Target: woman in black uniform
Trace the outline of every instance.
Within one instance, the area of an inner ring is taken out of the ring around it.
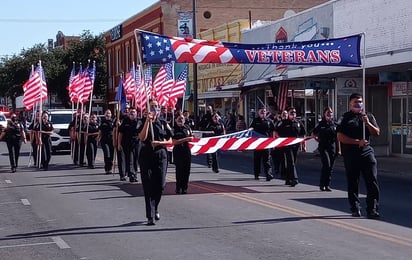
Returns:
[[[16,114],[11,114],[11,121],[8,122],[7,127],[3,131],[0,138],[1,139],[5,138],[7,145],[8,150],[11,169],[12,172],[16,172],[16,168],[18,167],[18,161],[20,153],[20,149],[22,144],[22,139],[26,144],[26,138],[25,134],[24,129],[21,123],[17,121],[17,118]]]
[[[86,149],[86,154],[88,166],[89,169],[94,169],[95,167],[95,161],[97,149],[97,144],[98,128],[97,115],[93,114],[94,115],[91,115],[89,124],[87,128],[87,132],[86,134],[87,138],[86,143],[87,144]]]
[[[156,100],[150,100],[150,109],[146,117],[142,119],[142,123],[137,130],[141,144],[141,149],[139,153],[139,161],[141,173],[141,178],[145,197],[146,215],[148,220],[147,225],[155,225],[154,220],[159,220],[160,216],[158,210],[158,206],[166,183],[167,157],[166,145],[172,144],[172,132],[170,127],[165,120],[158,119],[160,108]]]
[[[188,124],[185,124],[185,118],[183,114],[179,114],[175,119],[176,123],[173,129],[173,156],[175,164],[176,172],[176,194],[185,194],[187,193],[189,177],[190,173],[191,161],[191,153],[188,141],[189,142],[193,140],[193,134],[191,129]]]
[[[331,177],[336,156],[337,152],[335,147],[338,147],[338,154],[339,152],[339,143],[337,140],[336,125],[334,121],[332,108],[328,107],[324,109],[322,119],[312,132],[312,136],[319,142],[318,146],[318,150],[320,154],[322,166],[320,180],[320,187],[319,185],[321,191],[332,191],[330,188]]]
[[[49,114],[45,111],[44,111],[41,116],[41,122],[38,123],[35,127],[35,131],[37,132],[37,136],[38,146],[40,146],[40,149],[41,153],[37,156],[41,156],[41,165],[44,171],[48,170],[49,163],[51,159],[51,139],[50,137],[53,132],[54,129],[52,124],[49,120]]]
[[[111,109],[110,111],[109,109],[105,111],[105,117],[101,122],[99,129],[98,141],[100,144],[103,151],[104,157],[104,163],[105,173],[107,174],[111,174],[112,172],[114,154],[113,137],[113,123]]]

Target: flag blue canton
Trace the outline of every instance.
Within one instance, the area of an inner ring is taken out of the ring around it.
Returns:
[[[159,37],[155,35],[150,34],[142,33],[142,41],[143,59],[150,63],[151,60],[160,60],[164,63],[175,61],[176,59],[170,40],[165,37]]]
[[[171,63],[167,63],[164,65],[166,73],[165,81],[172,80],[173,78],[173,64]]]
[[[183,81],[187,79],[188,73],[188,65],[186,65],[182,72],[180,74],[177,79],[177,81]]]

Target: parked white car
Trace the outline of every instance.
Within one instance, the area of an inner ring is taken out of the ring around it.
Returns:
[[[0,126],[3,128],[7,127],[7,121],[8,123],[6,116],[2,113],[0,113]]]
[[[72,120],[72,110],[68,109],[48,109],[49,115],[49,119],[52,124],[54,128],[54,132],[51,136],[52,146],[52,152],[61,151],[70,151],[71,147],[70,142],[70,136],[68,128],[69,125]]]

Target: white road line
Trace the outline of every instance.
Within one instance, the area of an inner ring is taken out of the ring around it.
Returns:
[[[31,205],[29,201],[27,200],[29,199],[21,199],[22,204],[28,206],[26,205]]]
[[[22,202],[1,202],[0,205],[11,204],[18,204]]]
[[[11,184],[13,182],[10,180],[5,180],[5,183]]]
[[[0,246],[0,249],[7,248],[20,247],[31,246],[42,245],[55,244],[55,242],[44,242],[42,243],[38,243],[24,244],[10,245],[4,246]]]
[[[67,249],[72,248],[59,236],[55,236],[57,237],[52,237],[52,239],[57,245],[60,249]]]

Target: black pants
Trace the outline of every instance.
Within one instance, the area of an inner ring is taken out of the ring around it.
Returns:
[[[125,173],[125,167],[124,163],[125,161],[124,156],[124,152],[122,151],[117,150],[116,153],[117,151],[117,163],[119,172],[119,176],[121,177],[125,177],[126,176]]]
[[[144,192],[145,200],[146,217],[149,219],[153,219],[155,214],[158,210],[158,208],[164,188],[166,184],[167,160],[167,154],[166,149],[159,149],[154,151],[149,148],[142,150],[139,154],[139,163],[140,167],[142,184]]]
[[[41,164],[44,169],[47,169],[49,165],[51,158],[51,140],[49,139],[45,140],[42,140],[41,155]]]
[[[35,140],[33,140],[31,144],[31,148],[32,152],[33,162],[34,162],[33,165],[36,166],[38,162],[37,159],[38,158],[37,155],[37,145]]]
[[[87,141],[86,153],[87,161],[89,167],[94,167],[97,150],[97,142],[96,138],[91,138],[89,137]]]
[[[9,155],[10,165],[12,169],[18,167],[18,161],[20,153],[21,143],[22,145],[21,140],[8,140],[7,142],[7,146]]]
[[[360,151],[360,148],[356,151],[346,152],[344,154],[344,164],[346,172],[348,183],[348,198],[351,210],[355,210],[360,208],[359,191],[359,182],[361,173],[365,182],[367,194],[366,200],[367,206],[367,211],[377,210],[379,203],[379,187],[377,177],[377,161],[375,157],[374,152],[372,147],[368,147],[366,151]]]
[[[80,140],[79,145],[78,151],[79,149],[78,156],[78,162],[80,166],[83,166],[85,163],[85,156],[86,146],[83,136],[83,134]]]
[[[107,173],[112,172],[113,163],[114,155],[114,148],[112,140],[107,140],[109,141],[102,140],[101,145],[104,157],[104,164],[105,172]]]
[[[135,179],[138,168],[138,141],[134,140],[129,140],[129,141],[123,144],[122,144],[124,156],[124,160],[125,172],[126,173],[128,177],[133,177]]]
[[[321,170],[320,183],[320,187],[323,187],[330,186],[332,171],[333,173],[333,168],[336,156],[335,149],[335,147],[329,147],[327,148],[319,147],[318,150],[320,154],[322,166]]]
[[[285,155],[285,172],[286,182],[298,180],[298,177],[296,169],[297,153],[299,148],[299,144],[297,145],[292,145],[285,147],[284,151]]]
[[[182,191],[180,190],[186,191],[188,187],[189,178],[190,174],[191,162],[191,156],[190,149],[184,149],[186,148],[178,149],[175,147],[173,150],[173,154],[175,166],[176,176],[176,191]]]
[[[284,169],[285,163],[284,164],[285,158],[284,152],[283,148],[273,148],[271,151],[271,157],[273,168],[273,175],[285,179],[285,173]]]
[[[269,161],[269,149],[266,149],[262,150],[255,150],[254,153],[254,173],[255,177],[258,177],[260,175],[261,171],[261,162],[263,165],[264,173],[266,177],[269,177],[270,164]]]
[[[209,153],[206,155],[207,161],[208,166],[211,166],[213,171],[215,171],[215,172],[219,170],[218,156],[216,151],[215,153]]]

